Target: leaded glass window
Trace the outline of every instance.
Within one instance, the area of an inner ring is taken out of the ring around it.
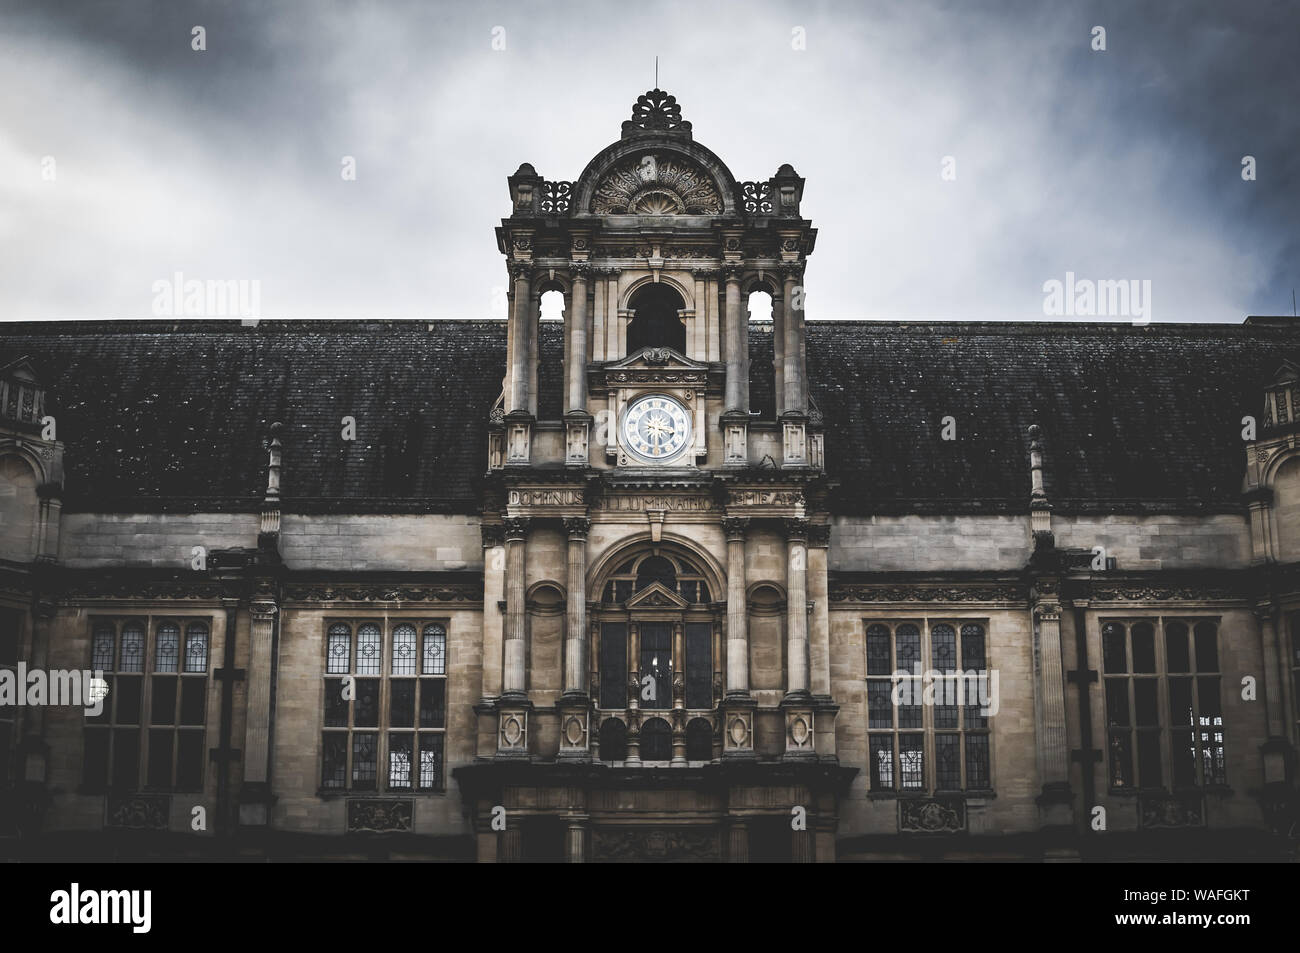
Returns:
[[[414,675],[416,671],[416,630],[414,626],[405,624],[397,626],[393,631],[392,648],[392,667],[391,674],[396,675]]]
[[[447,630],[444,622],[395,621],[388,625],[364,619],[331,622],[326,629],[321,790],[388,791],[443,791],[443,769],[446,721],[446,668]],[[383,646],[389,646],[386,665]]]
[[[1227,783],[1216,620],[1173,619],[1107,621],[1101,626],[1108,776],[1111,789],[1175,789]]]
[[[966,790],[985,791],[991,790],[988,699],[989,684],[984,623],[919,620],[894,622],[867,622],[865,634],[869,777],[872,790],[923,793]]]
[[[208,621],[168,619],[95,619],[91,628],[91,668],[104,676],[89,686],[90,699],[103,698],[103,708],[99,715],[86,714],[83,741],[83,789],[88,792],[151,790],[183,792],[202,792],[205,766],[208,676]]]
[[[157,627],[155,672],[175,672],[179,671],[180,651],[180,627],[173,623],[163,623]]]

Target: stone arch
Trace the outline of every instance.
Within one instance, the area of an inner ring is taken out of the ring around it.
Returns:
[[[38,488],[41,484],[42,469],[25,454],[7,449],[0,451],[0,557],[20,562],[30,562],[38,553],[38,531],[40,524],[40,504]]]
[[[603,592],[605,582],[623,563],[653,549],[660,549],[693,563],[707,582],[716,599],[726,593],[726,572],[719,560],[692,540],[664,531],[661,542],[655,544],[648,530],[626,538],[593,561],[587,570],[587,593]]]
[[[597,189],[610,173],[621,171],[621,166],[638,161],[648,155],[673,159],[695,167],[707,175],[717,192],[721,210],[708,215],[733,217],[739,214],[736,202],[738,186],[734,176],[720,158],[709,149],[693,141],[650,133],[619,140],[603,150],[588,163],[574,185],[571,207],[574,217],[601,217],[602,213],[593,213],[591,208]]]
[[[1300,560],[1300,453],[1288,453],[1270,469],[1269,484],[1273,491],[1271,511],[1275,556],[1280,563]]]
[[[630,282],[621,292],[619,302],[619,308],[626,309],[630,307],[633,296],[647,286],[655,284],[662,284],[670,286],[681,297],[685,310],[694,310],[697,306],[694,300],[694,287],[692,282],[681,278],[669,272],[661,272],[656,279],[656,275],[643,275]]]

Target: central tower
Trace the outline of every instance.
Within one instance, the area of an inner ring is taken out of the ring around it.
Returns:
[[[786,164],[769,180],[738,182],[715,153],[698,143],[673,96],[656,89],[639,97],[619,139],[591,160],[576,181],[547,181],[525,162],[509,180],[513,213],[496,231],[510,274],[508,356],[503,392],[494,421],[490,454],[493,468],[559,463],[576,468],[655,469],[743,468],[760,464],[796,469],[821,466],[821,433],[812,423],[806,380],[803,314],[803,268],[817,233],[799,214],[803,180]],[[559,291],[564,300],[563,447],[554,446],[538,416],[540,298],[548,291]],[[757,382],[751,370],[748,298],[755,290],[769,293],[772,304],[772,365]],[[751,386],[771,395],[773,429],[751,434]]]
[[[756,808],[743,800],[767,785],[759,825],[790,847],[788,803],[821,805],[820,831],[833,829],[837,767],[829,668],[822,426],[806,383],[802,273],[817,233],[799,213],[803,181],[788,164],[763,181],[738,181],[716,155],[696,141],[674,98],[657,88],[638,98],[618,140],[595,156],[575,181],[548,181],[527,163],[508,179],[512,212],[496,230],[510,276],[507,358],[502,390],[489,421],[489,471],[484,501],[485,597],[484,636],[484,691],[479,706],[479,763],[457,771],[478,812],[512,802],[541,839],[556,819],[548,797],[566,804],[569,858],[615,852],[630,828],[661,831],[678,823],[655,804],[694,803],[695,827],[672,834],[704,855],[743,856]],[[644,789],[658,769],[669,770],[667,785],[631,817],[604,791]],[[516,856],[526,823],[480,841],[505,860]],[[751,323],[748,300],[761,292],[771,299],[772,320]],[[731,784],[744,771],[732,808],[720,806],[716,786]],[[812,823],[793,849],[812,857]]]

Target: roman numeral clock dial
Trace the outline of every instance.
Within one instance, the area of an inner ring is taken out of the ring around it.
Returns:
[[[689,441],[691,429],[690,417],[686,409],[675,399],[662,395],[650,395],[641,397],[630,403],[624,415],[622,431],[624,447],[640,462],[663,463],[677,457]]]

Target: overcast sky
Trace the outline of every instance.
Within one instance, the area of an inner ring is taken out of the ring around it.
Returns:
[[[1066,278],[1151,280],[1151,321],[1241,321],[1246,314],[1291,314],[1291,290],[1300,286],[1300,4],[1292,0],[1057,2],[654,2],[244,2],[3,0],[0,16],[0,318],[150,318],[155,281],[172,277],[259,280],[263,318],[477,318],[503,315],[505,272],[492,229],[510,209],[505,178],[527,160],[546,178],[571,179],[618,134],[637,95],[652,87],[654,55],[660,56],[659,86],[677,96],[698,140],[718,154],[738,179],[766,179],[785,161],[807,179],[803,210],[820,231],[806,278],[808,318],[1044,320],[1044,281]],[[206,28],[206,51],[191,50],[192,26]],[[1257,180],[1242,181],[1242,157],[1255,156]],[[356,181],[341,178],[343,155],[356,157]],[[1092,50],[1095,25],[1105,27],[1106,51]],[[944,156],[955,158],[955,181],[940,177]],[[493,50],[494,27],[504,27],[505,50]]]

